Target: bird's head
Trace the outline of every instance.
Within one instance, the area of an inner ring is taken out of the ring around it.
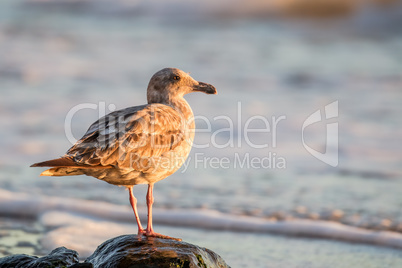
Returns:
[[[153,75],[149,83],[147,91],[147,95],[148,103],[168,103],[175,98],[180,97],[188,93],[195,92],[203,92],[207,94],[217,94],[215,87],[207,83],[199,82],[194,79],[188,74],[176,68],[164,68]]]

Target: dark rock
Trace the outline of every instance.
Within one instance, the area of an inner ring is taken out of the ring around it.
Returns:
[[[61,247],[55,249],[49,255],[42,257],[30,256],[22,254],[8,256],[0,259],[0,268],[100,268],[136,268],[162,267],[189,268],[193,267],[210,268],[224,268],[229,267],[221,257],[212,251],[188,243],[167,239],[138,237],[134,235],[123,235],[109,240],[100,245],[94,253],[83,263],[79,263],[78,254],[76,251]]]
[[[93,268],[93,265],[90,263],[77,263],[73,265],[68,267],[69,268]]]
[[[39,258],[35,256],[29,256],[24,254],[20,254],[8,256],[0,259],[0,267],[3,268],[66,268],[78,263],[78,254],[76,251],[68,249],[64,247],[60,247],[53,250],[49,255]]]
[[[143,268],[166,267],[203,267],[201,268],[217,267],[222,268],[229,267],[221,257],[212,251],[205,248],[202,248],[185,242],[167,239],[153,238],[139,238],[134,235],[123,235],[109,240],[100,245],[92,255],[86,259],[85,263],[92,263],[95,268],[124,268],[128,267],[133,268],[139,267]]]

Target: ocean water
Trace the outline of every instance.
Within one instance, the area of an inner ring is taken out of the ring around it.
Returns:
[[[188,72],[196,79],[216,85],[218,96],[191,94],[186,97],[197,117],[197,128],[195,145],[186,164],[176,173],[155,185],[155,207],[162,211],[177,210],[216,211],[232,216],[244,216],[279,222],[306,219],[331,223],[336,222],[366,230],[385,230],[402,233],[402,168],[402,34],[397,26],[401,7],[365,8],[353,16],[334,20],[309,20],[303,19],[241,16],[237,13],[221,16],[206,8],[199,12],[191,5],[171,8],[142,4],[128,8],[121,2],[112,9],[106,5],[64,3],[59,5],[32,1],[3,1],[0,5],[0,188],[8,192],[28,195],[35,199],[58,197],[128,206],[128,193],[123,189],[86,176],[60,178],[38,177],[42,169],[29,168],[29,164],[61,156],[100,115],[114,110],[146,103],[146,86],[153,73],[165,67],[176,67]],[[216,235],[227,241],[253,241],[264,244],[262,252],[222,242],[215,249],[234,267],[241,267],[249,262],[278,267],[330,267],[313,261],[323,260],[328,248],[345,253],[353,247],[366,258],[376,252],[378,257],[372,267],[383,262],[385,267],[400,262],[401,250],[323,240],[278,237],[265,234],[246,234],[233,230],[223,233],[212,230],[209,236],[201,229],[184,229],[182,238],[203,246],[214,245]],[[60,232],[51,239],[45,223],[40,221],[41,209],[36,216],[22,211],[18,217],[30,219],[39,252],[67,242],[55,238],[64,237]],[[337,103],[337,116],[303,127],[310,115],[320,110],[323,119],[326,105]],[[314,157],[306,148],[322,153],[333,151],[338,136],[338,165],[334,167]],[[10,228],[18,213],[11,214],[1,205],[4,215],[2,235],[9,237],[22,228]],[[141,211],[145,209],[145,185],[133,187]],[[294,247],[304,247],[305,251],[297,251],[294,261],[285,264],[283,255]],[[5,254],[19,248],[0,240],[0,248]],[[156,230],[167,234],[181,232],[176,228],[161,226]],[[327,124],[338,124],[338,135],[327,133]],[[338,266],[355,263],[357,258],[347,255]],[[64,234],[72,234],[83,226],[72,225]],[[281,244],[279,256],[275,252],[274,244]],[[242,261],[238,256],[238,252],[248,252]],[[46,236],[50,242],[47,249],[42,238]],[[311,260],[301,259],[302,255],[311,256]]]

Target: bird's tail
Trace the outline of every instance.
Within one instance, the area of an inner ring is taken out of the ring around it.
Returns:
[[[31,167],[76,167],[77,165],[76,161],[75,163],[72,157],[64,156],[66,157],[63,157],[51,160],[41,162],[31,165]]]
[[[82,169],[78,168],[59,167],[54,167],[56,168],[51,168],[41,173],[40,176],[66,176],[83,175],[84,173]]]
[[[31,165],[31,167],[53,167],[41,173],[40,176],[66,176],[81,175],[85,174],[85,169],[105,169],[113,167],[111,166],[107,166],[97,165],[93,166],[87,165],[82,165],[78,164],[74,161],[72,157],[68,156],[65,156],[60,158],[41,162]]]
[[[33,164],[31,167],[53,167],[47,170],[46,170],[39,175],[41,176],[64,176],[81,175],[84,173],[78,167],[77,169],[77,164],[75,163],[71,157],[61,157],[61,158],[45,161]]]

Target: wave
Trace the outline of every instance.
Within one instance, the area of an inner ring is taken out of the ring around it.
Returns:
[[[130,206],[117,205],[104,202],[34,195],[12,192],[0,189],[0,215],[12,217],[27,217],[39,219],[43,225],[52,230],[42,239],[42,243],[45,247],[50,249],[66,240],[66,236],[75,236],[78,240],[76,244],[71,246],[77,250],[85,255],[90,254],[93,250],[88,244],[94,247],[102,242],[106,233],[111,237],[126,232],[133,232],[134,219]],[[241,216],[226,214],[211,210],[169,210],[154,208],[154,223],[177,227],[187,227],[214,230],[221,230],[237,232],[246,232],[265,233],[340,240],[344,241],[377,245],[389,247],[402,248],[402,234],[388,231],[375,231],[349,226],[336,222],[301,219],[296,219],[281,221],[270,221],[265,219],[246,216]],[[87,245],[80,240],[82,236],[76,233],[82,233],[92,238],[86,239]],[[140,210],[140,217],[144,222],[146,217],[146,211]]]

